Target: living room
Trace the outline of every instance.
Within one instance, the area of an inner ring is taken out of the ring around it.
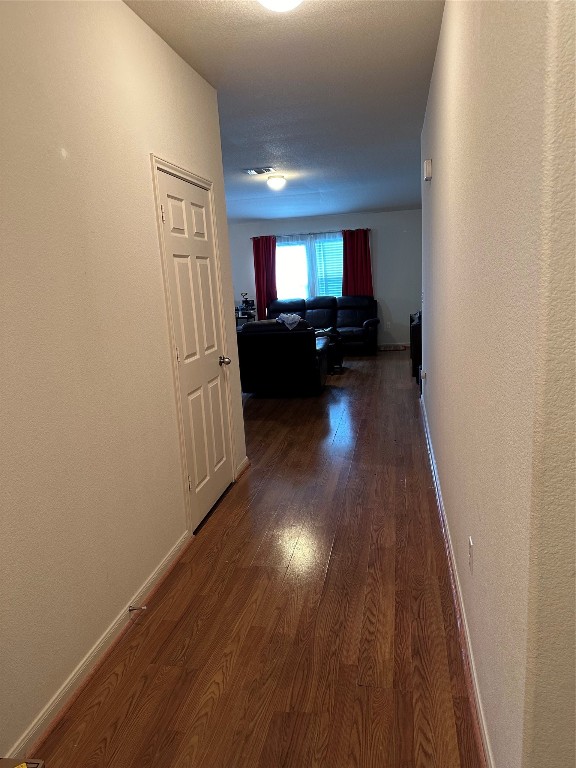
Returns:
[[[372,260],[373,292],[378,304],[379,317],[378,340],[379,347],[409,344],[409,315],[421,307],[422,275],[422,244],[421,209],[409,210],[333,215],[321,217],[300,217],[285,219],[267,219],[251,221],[229,219],[229,233],[233,283],[236,302],[240,304],[243,291],[254,299],[255,293],[254,267],[251,237],[263,235],[288,235],[315,232],[329,232],[347,229],[369,229]]]

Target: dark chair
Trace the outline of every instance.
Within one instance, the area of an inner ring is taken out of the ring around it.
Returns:
[[[325,337],[316,337],[314,329],[303,320],[292,330],[274,320],[247,322],[237,333],[241,386],[243,392],[274,396],[297,396],[319,394],[324,386],[327,373],[329,340]]]
[[[354,351],[362,353],[375,355],[377,351],[377,328],[379,321],[377,314],[377,302],[373,297],[365,296],[343,296],[337,298],[337,316],[336,327],[341,337],[344,348],[344,353]]]
[[[410,355],[412,363],[412,376],[418,379],[420,366],[422,361],[422,315],[421,311],[419,311],[410,315]]]

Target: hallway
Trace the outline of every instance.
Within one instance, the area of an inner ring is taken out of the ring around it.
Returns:
[[[335,768],[482,768],[459,648],[459,634],[415,385],[406,352],[385,352],[374,358],[348,358],[344,374],[331,376],[321,398],[282,400],[247,399],[244,410],[250,467],[220,501],[167,578],[50,735],[33,752],[51,768],[266,768],[324,766]]]

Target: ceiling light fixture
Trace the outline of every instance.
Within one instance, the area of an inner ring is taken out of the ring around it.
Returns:
[[[284,188],[286,181],[285,177],[281,175],[273,175],[268,177],[267,181],[267,185],[273,190],[278,191]]]
[[[298,6],[303,0],[257,0],[260,4],[270,10],[278,12],[284,12],[292,10]]]

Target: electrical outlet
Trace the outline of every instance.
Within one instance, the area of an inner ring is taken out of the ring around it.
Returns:
[[[473,542],[472,537],[468,537],[468,559],[469,569],[472,574],[473,571]]]
[[[391,328],[391,323],[392,322],[388,321],[386,323],[386,328],[389,329]]]

